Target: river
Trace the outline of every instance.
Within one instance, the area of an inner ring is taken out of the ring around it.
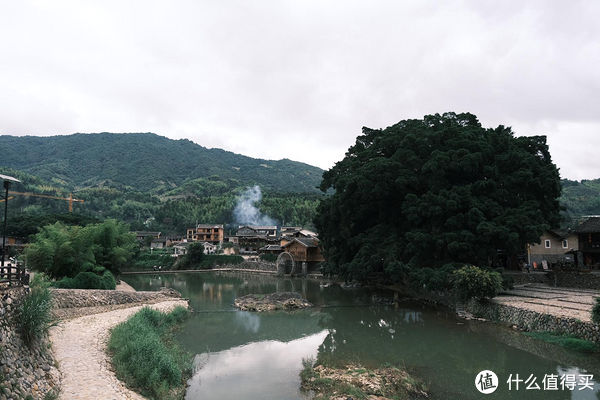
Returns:
[[[176,339],[184,349],[195,355],[193,376],[189,382],[186,399],[235,399],[256,400],[309,399],[311,394],[300,391],[300,373],[303,358],[312,358],[332,364],[360,363],[369,368],[387,364],[403,366],[412,374],[426,383],[433,399],[572,399],[577,400],[600,399],[600,385],[596,381],[600,375],[600,356],[579,353],[533,339],[511,329],[492,323],[462,320],[445,310],[408,302],[396,306],[381,304],[381,298],[391,298],[393,293],[367,288],[342,288],[336,285],[326,287],[315,280],[280,278],[268,275],[202,272],[158,275],[127,275],[122,278],[137,290],[158,290],[162,287],[173,287],[189,300],[194,313],[177,334]],[[313,309],[291,312],[254,313],[238,311],[232,305],[236,297],[251,293],[270,293],[277,291],[297,291],[315,305]],[[491,395],[483,395],[475,388],[475,378],[481,370],[491,370],[500,378],[497,390]],[[563,375],[576,381],[575,390],[561,389],[560,379]],[[544,390],[544,376],[550,388],[553,375],[558,377],[558,390]],[[507,378],[523,379],[517,391],[514,382],[510,391]],[[588,380],[592,389],[585,386],[586,375],[594,375]]]

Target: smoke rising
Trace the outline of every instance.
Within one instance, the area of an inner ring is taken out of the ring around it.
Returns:
[[[238,197],[237,203],[234,209],[233,213],[236,223],[242,225],[275,225],[277,224],[275,220],[264,214],[255,206],[255,203],[259,202],[262,198],[261,188],[256,184],[254,187],[250,187]]]

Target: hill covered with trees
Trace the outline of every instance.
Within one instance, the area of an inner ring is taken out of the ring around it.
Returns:
[[[228,190],[232,187],[258,185],[269,191],[302,193],[309,192],[316,193],[323,171],[319,168],[286,159],[275,161],[252,158],[219,149],[209,149],[187,140],[173,140],[150,133],[134,133],[124,134],[100,133],[96,134],[77,134],[65,136],[40,137],[28,136],[23,137],[0,136],[0,146],[3,155],[0,165],[32,174],[46,181],[58,181],[66,188],[73,190],[101,186],[123,187],[145,192],[160,194],[174,190],[178,195],[187,190]],[[208,182],[212,186],[208,189],[202,185]]]
[[[84,201],[73,204],[75,215],[66,215],[68,202],[54,199],[18,196],[10,200],[9,232],[16,236],[27,236],[36,232],[40,223],[80,221],[88,222],[114,218],[129,223],[134,230],[159,230],[168,234],[184,234],[186,228],[198,223],[235,224],[233,212],[238,195],[250,186],[259,185],[264,195],[258,206],[262,212],[281,223],[312,227],[312,220],[321,195],[317,189],[323,171],[316,167],[288,160],[271,161],[252,158],[217,149],[208,149],[187,140],[173,140],[152,134],[117,134],[103,133],[47,137],[22,137],[0,136],[0,146],[3,150],[3,157],[0,163],[0,173],[18,177],[23,183],[11,187],[11,191],[28,192],[63,197],[73,196]]]

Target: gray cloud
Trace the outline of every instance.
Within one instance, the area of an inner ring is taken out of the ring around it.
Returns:
[[[206,2],[190,1],[175,2],[61,1],[10,2],[0,7],[0,134],[43,135],[106,131],[121,132],[150,131],[174,138],[189,138],[207,147],[220,147],[260,158],[290,158],[327,168],[342,157],[363,126],[386,127],[400,120],[442,111],[473,112],[486,126],[511,125],[518,135],[548,134],[552,154],[565,178],[600,178],[600,165],[589,152],[600,145],[600,71],[600,27],[595,20],[600,11],[600,3],[593,1],[554,2],[484,1],[294,1],[290,0]]]

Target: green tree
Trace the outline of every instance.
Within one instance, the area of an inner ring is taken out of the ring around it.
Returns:
[[[422,120],[404,120],[384,130],[365,129],[341,161],[323,175],[321,191],[333,189],[335,193],[320,202],[315,220],[328,262],[326,271],[346,278],[363,280],[374,274],[395,280],[405,279],[413,269],[426,267],[435,268],[453,262],[486,265],[502,250],[509,255],[519,254],[527,243],[537,242],[544,229],[556,226],[559,221],[559,198],[561,190],[558,170],[552,162],[544,136],[515,137],[510,128],[499,126],[494,129],[484,129],[473,114],[446,113],[425,116]]]
[[[102,274],[106,268],[114,273],[118,273],[125,264],[131,261],[136,249],[136,241],[134,235],[129,233],[126,224],[110,219],[102,223],[89,225],[83,228],[78,226],[68,226],[59,222],[43,227],[39,233],[33,236],[33,240],[26,250],[26,256],[28,264],[34,270],[44,272],[53,278],[73,277],[80,272],[90,271]]]
[[[187,256],[190,265],[198,264],[201,262],[204,256],[204,248],[203,244],[198,242],[193,242],[195,243],[191,243],[188,247]]]

